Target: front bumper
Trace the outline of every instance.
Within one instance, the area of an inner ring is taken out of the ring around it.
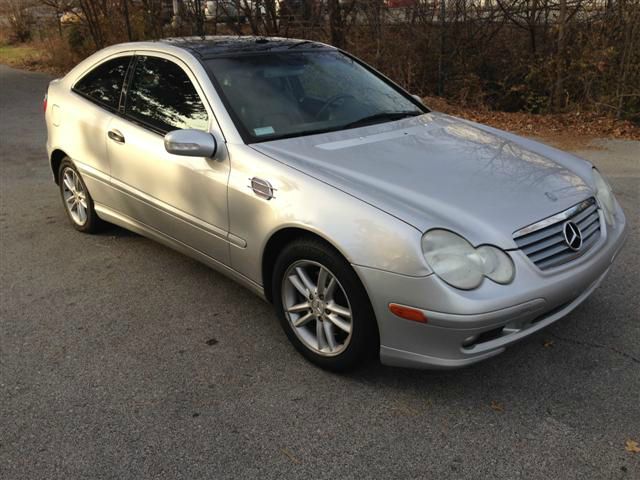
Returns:
[[[564,317],[584,301],[599,285],[606,276],[613,261],[622,247],[626,236],[626,221],[620,209],[616,225],[612,227],[606,226],[598,243],[581,257],[569,263],[548,271],[541,271],[519,250],[509,252],[516,266],[516,275],[511,285],[503,286],[487,280],[476,290],[465,291],[452,288],[434,275],[423,277],[410,277],[354,265],[368,292],[377,318],[381,342],[380,355],[382,363],[395,366],[421,368],[448,369],[466,366],[501,353],[508,346]],[[428,319],[426,324],[409,321],[397,317],[388,310],[389,303],[396,303],[423,310]]]

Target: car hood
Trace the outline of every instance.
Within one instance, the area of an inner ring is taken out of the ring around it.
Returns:
[[[448,228],[461,234],[475,244],[490,243],[507,249],[516,247],[512,237],[514,231],[570,207],[593,194],[587,182],[592,166],[586,161],[544,145],[495,129],[431,111],[427,114],[398,121],[360,128],[254,144],[253,148],[262,153],[331,185],[396,217],[424,232],[432,228]],[[323,199],[307,199],[311,203]]]

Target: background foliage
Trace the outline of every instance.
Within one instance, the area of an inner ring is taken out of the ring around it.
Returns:
[[[608,114],[640,123],[640,0],[257,0],[220,0],[216,3],[197,0],[0,0],[5,41],[35,43],[43,61],[62,72],[93,51],[113,43],[178,35],[225,34],[275,35],[320,40],[348,50],[376,67],[413,92],[422,95],[439,95],[458,105],[511,112],[549,113],[585,111]]]

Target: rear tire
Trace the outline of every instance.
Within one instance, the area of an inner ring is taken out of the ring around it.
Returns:
[[[58,177],[60,192],[64,208],[71,223],[76,230],[85,233],[97,233],[104,224],[104,223],[97,215],[94,208],[94,203],[85,184],[78,171],[69,158],[65,157],[60,164]]]
[[[375,357],[379,350],[379,338],[375,316],[365,289],[350,264],[334,249],[322,241],[310,238],[304,238],[293,242],[286,246],[277,258],[272,279],[274,304],[283,329],[295,348],[310,361],[322,368],[338,372],[348,371]]]

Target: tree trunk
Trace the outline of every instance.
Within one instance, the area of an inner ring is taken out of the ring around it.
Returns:
[[[529,32],[530,48],[531,54],[535,56],[537,49],[536,27],[535,25],[530,25],[529,28]]]
[[[196,25],[196,34],[199,36],[204,37],[205,33],[204,23],[205,23],[204,13],[203,9],[202,0],[192,0],[194,4],[193,6]]]
[[[122,0],[122,8],[125,25],[127,34],[127,37],[129,41],[133,41],[133,39],[129,14],[128,4],[128,0]]]
[[[564,106],[564,102],[563,81],[565,73],[565,69],[566,31],[567,7],[566,0],[560,0],[560,8],[558,22],[558,40],[556,66],[556,78],[554,90],[553,105],[553,110],[558,113]]]
[[[438,62],[438,96],[444,96],[445,88],[445,72],[444,59],[446,48],[446,7],[445,0],[440,0],[439,22],[440,24],[440,50]]]
[[[328,0],[328,10],[330,33],[330,40],[332,45],[338,48],[344,48],[344,34],[341,7],[339,0]]]
[[[172,24],[174,28],[178,27],[179,26],[181,22],[180,15],[180,1],[178,0],[172,0],[172,7],[173,13]]]
[[[97,50],[102,49],[105,45],[104,36],[100,22],[101,22],[101,17],[99,9],[101,6],[90,0],[80,0],[80,6],[86,20],[89,31]]]
[[[275,35],[279,33],[279,29],[277,9],[277,5],[276,0],[265,0],[265,8],[266,12],[264,22],[265,20],[266,35]]]

